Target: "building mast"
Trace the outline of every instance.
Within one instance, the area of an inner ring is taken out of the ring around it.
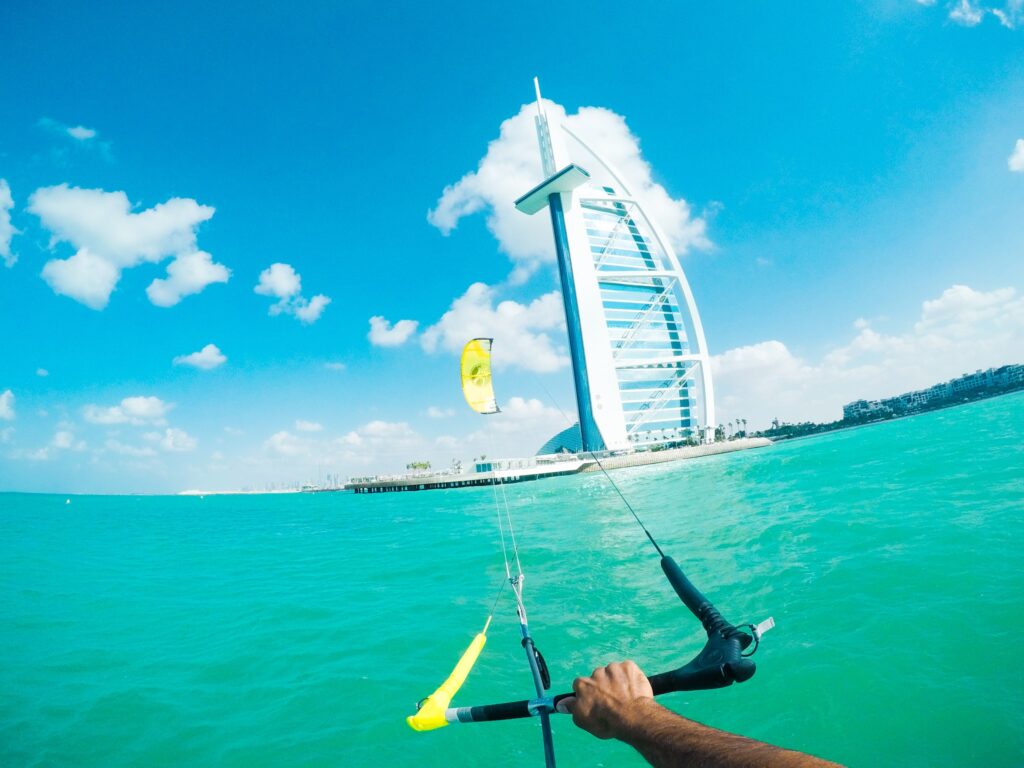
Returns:
[[[561,283],[573,372],[574,385],[583,450],[589,452],[603,450],[606,445],[594,418],[573,270],[569,250],[562,195],[571,195],[573,189],[588,181],[589,174],[579,166],[569,164],[556,172],[556,160],[547,118],[542,101],[538,78],[534,77],[538,113],[535,120],[545,181],[516,201],[517,209],[531,215],[547,206],[550,211],[559,273]]]

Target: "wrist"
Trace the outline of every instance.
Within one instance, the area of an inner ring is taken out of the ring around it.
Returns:
[[[635,737],[643,733],[645,729],[657,715],[658,711],[665,709],[649,697],[638,697],[627,704],[621,711],[621,718],[613,729],[613,737],[628,743]]]

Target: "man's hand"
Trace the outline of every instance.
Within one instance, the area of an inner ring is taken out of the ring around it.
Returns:
[[[564,699],[557,705],[560,711],[571,713],[575,724],[600,739],[621,738],[629,730],[630,722],[641,708],[654,704],[653,691],[646,677],[636,664],[630,660],[595,669],[591,677],[577,677],[572,686],[575,696]]]
[[[711,728],[682,717],[659,705],[654,701],[652,688],[642,671],[631,660],[596,669],[590,677],[576,678],[573,683],[574,696],[563,699],[557,706],[558,711],[571,713],[575,724],[601,739],[616,738],[637,749],[652,765],[663,768],[685,765],[713,766],[719,768],[837,768],[835,764],[807,755]]]

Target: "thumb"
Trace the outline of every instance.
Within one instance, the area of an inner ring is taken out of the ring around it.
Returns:
[[[573,714],[576,708],[577,702],[577,698],[574,696],[569,696],[559,701],[555,707],[557,712],[565,714]]]

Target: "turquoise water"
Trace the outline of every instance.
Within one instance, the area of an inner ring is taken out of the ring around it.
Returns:
[[[410,732],[402,718],[441,681],[485,617],[502,571],[490,489],[405,494],[218,497],[84,497],[0,495],[0,764],[7,766],[384,766],[541,765],[539,730],[534,721],[453,726],[428,735]],[[1024,765],[1024,679],[1017,653],[1024,627],[1024,394],[745,453],[618,472],[613,475],[661,542],[730,618],[747,621],[773,615],[779,626],[764,639],[754,679],[728,690],[672,694],[663,703],[700,721],[858,766]],[[701,647],[700,632],[666,584],[650,547],[599,474],[508,487],[509,502],[518,528],[532,628],[559,690],[596,665],[630,657],[651,673],[676,666]],[[532,693],[510,598],[505,593],[482,658],[455,703],[468,704],[527,697]],[[554,726],[561,765],[639,765],[643,762],[622,744],[597,741],[558,716]]]

